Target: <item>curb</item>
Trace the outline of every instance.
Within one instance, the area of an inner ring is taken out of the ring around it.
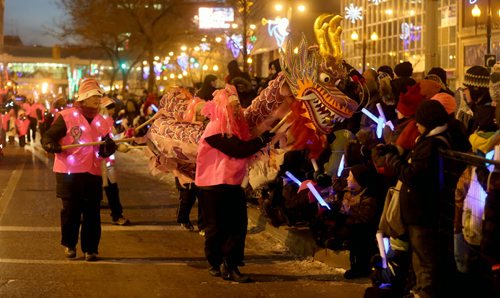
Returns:
[[[349,255],[348,251],[335,251],[317,246],[310,232],[308,227],[295,227],[281,226],[277,228],[268,223],[267,217],[263,216],[257,206],[249,204],[247,209],[249,221],[253,227],[248,232],[260,232],[264,231],[271,235],[275,239],[279,241],[292,253],[300,257],[311,258],[314,260],[322,262],[331,267],[338,268],[342,268],[346,270],[350,268]]]

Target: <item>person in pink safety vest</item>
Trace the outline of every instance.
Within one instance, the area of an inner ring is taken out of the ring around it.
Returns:
[[[245,193],[241,185],[246,174],[249,158],[256,153],[269,142],[274,134],[267,131],[257,138],[251,139],[248,126],[244,118],[235,87],[227,84],[225,89],[216,91],[214,99],[206,104],[202,111],[210,120],[200,140],[196,164],[195,184],[199,188],[203,211],[203,216],[205,231],[205,255],[210,265],[209,274],[213,276],[220,276],[224,279],[243,283],[251,281],[249,277],[240,273],[238,266],[243,265],[244,250],[247,227],[247,214]]]
[[[115,153],[116,145],[110,136],[111,129],[106,121],[99,113],[99,108],[104,92],[96,80],[90,78],[80,81],[78,95],[74,107],[60,111],[57,115],[51,127],[47,130],[42,138],[42,146],[48,153],[55,153],[54,170],[56,177],[56,195],[62,200],[61,221],[61,243],[65,248],[65,254],[67,258],[75,258],[79,231],[80,233],[80,245],[86,261],[97,261],[98,249],[101,234],[100,205],[102,193],[101,161]],[[104,144],[91,146],[78,146],[63,150],[63,146],[75,144],[83,144],[98,141],[104,141]]]
[[[123,226],[130,224],[130,220],[123,216],[123,209],[120,198],[115,167],[116,162],[114,153],[106,159],[102,166],[106,174],[103,174],[103,186],[108,203],[109,208],[111,211],[112,224]],[[113,117],[115,108],[115,102],[110,98],[106,96],[101,103],[102,108],[101,110],[101,114],[111,128],[114,135],[117,131],[114,128],[114,121]]]
[[[20,109],[17,113],[17,117],[15,121],[16,130],[19,142],[20,147],[24,147],[26,143],[26,136],[28,133],[29,128],[30,124],[30,120],[26,117],[26,113],[24,109]]]

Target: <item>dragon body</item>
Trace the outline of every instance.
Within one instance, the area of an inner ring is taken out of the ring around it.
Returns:
[[[286,115],[290,114],[287,120],[288,124],[281,129],[286,138],[285,150],[309,148],[312,154],[318,154],[324,147],[325,135],[331,132],[336,124],[350,118],[363,102],[363,95],[366,88],[358,73],[354,73],[351,67],[343,61],[340,42],[340,34],[342,30],[339,25],[342,16],[320,15],[314,25],[318,46],[309,46],[304,36],[295,51],[292,42],[288,42],[285,50],[280,51],[280,62],[283,70],[277,78],[253,100],[251,105],[245,109],[244,114],[253,136],[257,136],[264,131],[268,130]],[[168,92],[162,99],[160,103],[161,116],[153,123],[148,133],[150,158],[152,167],[157,170],[173,172],[183,183],[192,181],[194,176],[197,145],[205,127],[202,122],[187,122],[182,120],[182,115],[188,111],[189,104],[195,99],[179,87]]]

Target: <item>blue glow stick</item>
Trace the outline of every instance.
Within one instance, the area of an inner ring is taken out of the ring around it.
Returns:
[[[377,117],[365,108],[362,108],[362,112],[366,115],[376,123],[377,123],[377,127],[376,134],[378,138],[381,138],[382,136],[382,130],[385,123],[383,121],[380,117]]]
[[[343,154],[341,158],[341,159],[338,169],[337,173],[337,177],[340,177],[343,170],[344,170],[345,164],[345,155]]]
[[[116,124],[120,124],[122,121],[123,120],[119,120],[115,121]]]
[[[379,121],[379,119],[373,114],[365,108],[362,108],[362,112],[371,119],[375,122],[378,123]]]
[[[387,120],[384,113],[380,103],[377,103],[376,106],[379,113],[380,117],[385,125],[389,126],[392,131],[394,131],[394,126],[391,121],[387,121]]]
[[[313,183],[309,183],[311,182],[307,183],[307,186],[311,192],[314,196],[321,206],[325,207],[329,210],[331,210],[330,206],[327,204],[315,188],[312,184]]]
[[[155,113],[158,112],[158,107],[155,106],[157,105],[152,104],[151,107]]]
[[[288,171],[285,172],[286,176],[287,176],[298,185],[300,186],[301,185],[301,181],[296,178],[293,174]]]

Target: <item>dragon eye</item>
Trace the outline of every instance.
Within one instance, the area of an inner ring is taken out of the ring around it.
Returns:
[[[327,74],[325,73],[321,73],[319,77],[320,82],[324,83],[328,83],[331,82],[332,78]]]

